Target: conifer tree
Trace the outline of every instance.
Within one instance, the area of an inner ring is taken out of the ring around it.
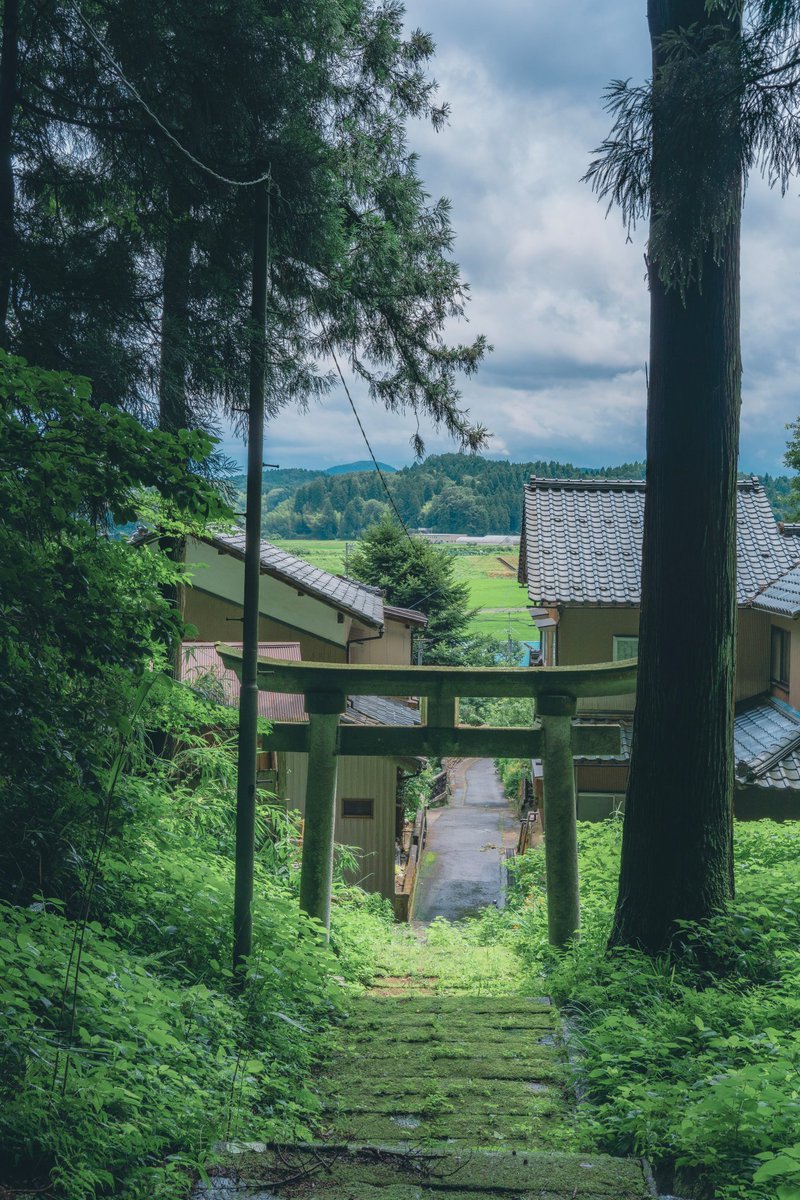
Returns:
[[[702,921],[724,909],[732,894],[733,715],[736,612],[736,475],[740,409],[739,248],[743,180],[750,165],[759,164],[785,187],[798,165],[798,11],[793,3],[769,0],[745,6],[712,0],[648,0],[648,18],[653,51],[653,80],[641,89],[617,82],[609,91],[615,129],[588,173],[600,193],[620,203],[628,223],[649,212],[648,272],[651,307],[651,333],[639,673],[620,885],[611,944],[638,946],[657,954],[670,944],[681,920]]]

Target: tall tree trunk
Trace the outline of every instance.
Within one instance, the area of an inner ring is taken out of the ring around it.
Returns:
[[[665,286],[658,261],[650,261],[651,335],[639,670],[630,777],[626,802],[621,875],[611,945],[634,945],[656,954],[669,944],[677,920],[702,920],[723,909],[732,894],[732,818],[736,587],[736,481],[740,399],[739,285],[740,177],[735,171],[715,184],[732,190],[734,214],[713,253],[708,248],[687,290]],[[661,61],[659,40],[666,31],[708,21],[704,0],[649,0],[648,15],[654,51],[654,84]],[[657,220],[675,182],[667,135],[656,101],[654,112],[651,220]],[[704,171],[703,136],[714,137],[714,118],[704,115],[689,165],[694,173]]]
[[[8,316],[11,293],[15,235],[15,192],[12,149],[13,121],[17,94],[19,24],[19,0],[4,0],[2,26],[2,49],[0,53],[0,346],[8,348]]]
[[[187,398],[187,382],[190,282],[192,239],[190,224],[190,203],[185,187],[174,183],[169,192],[169,222],[163,270],[159,392],[159,427],[171,434],[190,425],[191,419]],[[174,536],[164,540],[163,547],[172,562],[181,563],[185,560],[185,538]],[[165,589],[167,597],[183,617],[185,610],[185,589],[179,584]],[[182,649],[179,644],[173,659],[173,677],[180,678]]]
[[[159,426],[170,433],[190,425],[187,398],[186,381],[188,354],[190,279],[192,240],[190,225],[190,204],[185,188],[176,184],[169,189],[169,223],[163,271],[159,393]]]

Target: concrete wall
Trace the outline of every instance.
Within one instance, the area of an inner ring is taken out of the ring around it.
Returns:
[[[334,837],[337,843],[357,847],[360,863],[352,881],[391,900],[394,894],[395,834],[395,813],[397,782],[397,766],[394,760],[368,757],[342,756],[339,760]],[[307,774],[307,755],[289,753],[282,756],[278,785],[280,798],[288,801],[289,807],[303,812]],[[374,799],[373,818],[342,818],[342,799]]]

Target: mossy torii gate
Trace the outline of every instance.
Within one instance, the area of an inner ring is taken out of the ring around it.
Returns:
[[[617,755],[621,746],[619,725],[573,726],[578,698],[629,694],[635,687],[636,660],[587,666],[543,668],[473,668],[300,663],[262,657],[258,658],[258,689],[304,696],[308,723],[275,723],[264,744],[271,750],[307,753],[308,767],[300,898],[301,907],[328,928],[330,917],[338,756],[437,756],[542,758],[546,822],[545,850],[549,941],[563,948],[579,928],[579,895],[576,824],[576,803],[573,756]],[[419,726],[340,726],[348,695],[427,697],[426,724]],[[521,697],[535,700],[537,720],[528,728],[459,726],[456,722],[457,700],[465,696],[501,698]],[[251,850],[249,862],[237,862],[237,888],[248,907],[252,899],[253,865]],[[216,646],[224,664],[241,678],[242,650],[220,644]]]

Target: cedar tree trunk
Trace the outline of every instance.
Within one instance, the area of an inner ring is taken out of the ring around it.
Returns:
[[[668,946],[677,920],[703,920],[723,909],[732,895],[732,818],[736,589],[736,481],[740,398],[739,288],[740,176],[735,172],[711,185],[733,189],[734,216],[718,242],[716,255],[706,250],[698,274],[684,289],[664,286],[657,261],[650,260],[651,332],[639,670],[630,777],[626,802],[620,884],[611,945],[632,945],[656,955]],[[649,0],[648,15],[654,52],[654,81],[660,62],[658,39],[665,31],[707,21],[704,0]],[[656,103],[653,136],[651,211],[655,219],[675,180]],[[689,161],[690,171],[704,172],[703,137],[715,136],[713,117],[706,114]]]
[[[171,433],[189,426],[189,420],[186,393],[186,377],[188,356],[189,298],[192,243],[190,224],[190,205],[184,189],[174,185],[169,191],[169,224],[163,271],[163,280],[159,388],[159,427]]]
[[[192,237],[190,225],[190,203],[184,187],[175,184],[169,190],[169,224],[164,261],[159,382],[159,427],[167,432],[174,433],[190,424],[187,397],[187,380],[191,256],[192,252]],[[164,540],[163,549],[173,562],[179,563],[185,560],[185,538],[175,536]],[[165,588],[165,595],[184,617],[185,588],[178,585]],[[173,662],[173,677],[180,678],[182,647],[178,645]]]
[[[19,24],[19,0],[4,0],[2,24],[2,49],[0,53],[0,346],[8,348],[7,320],[10,303],[15,235],[15,193],[12,145],[13,122],[17,91]]]

